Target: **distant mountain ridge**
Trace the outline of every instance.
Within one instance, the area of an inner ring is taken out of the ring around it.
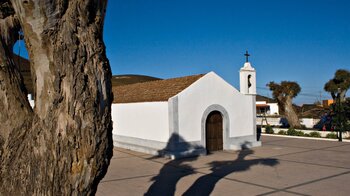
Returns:
[[[146,82],[158,80],[162,80],[162,79],[154,77],[143,75],[129,74],[125,74],[127,75],[113,75],[111,80],[112,84],[112,86],[119,86],[131,84]]]

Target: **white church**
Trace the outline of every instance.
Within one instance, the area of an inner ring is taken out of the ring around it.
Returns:
[[[202,75],[189,76],[164,80],[157,80],[113,87],[114,99],[112,106],[113,134],[114,146],[151,154],[177,158],[198,155],[204,155],[211,151],[224,150],[234,150],[259,146],[261,142],[257,141],[256,124],[256,72],[247,59],[240,71],[240,92],[213,72]],[[29,93],[32,93],[29,60],[23,59],[24,68],[22,72],[25,78],[25,84]],[[32,107],[34,107],[34,100],[29,96]]]
[[[243,148],[260,146],[261,142],[257,141],[256,124],[256,71],[247,60],[240,70],[240,92],[213,72],[202,75],[189,76],[164,80],[159,80],[113,87],[114,99],[112,106],[113,134],[114,146],[151,154],[177,158],[198,155],[204,155],[211,151],[224,150],[237,150]]]

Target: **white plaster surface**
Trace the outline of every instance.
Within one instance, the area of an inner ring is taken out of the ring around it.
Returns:
[[[313,128],[315,124],[316,125],[320,120],[321,119],[306,118],[301,118],[300,121],[303,126],[304,124],[306,128]]]
[[[210,106],[214,104],[220,105],[228,111],[229,127],[229,137],[233,137],[253,135],[255,130],[254,124],[255,118],[255,114],[253,114],[255,104],[253,104],[253,96],[242,95],[238,90],[233,87],[213,72],[210,72],[177,95],[179,102],[178,108],[179,114],[179,134],[187,141],[196,141],[201,140],[201,121],[204,111]]]
[[[306,128],[313,128],[320,120],[321,119],[305,118],[301,118],[300,121],[301,124],[306,126]],[[267,117],[266,119],[269,125],[276,126],[282,126],[282,122],[281,117]],[[264,117],[257,117],[256,121],[258,125],[266,125],[266,121],[262,118]]]
[[[278,115],[279,113],[279,108],[277,103],[268,103],[266,104],[270,106],[270,115]]]
[[[255,69],[251,66],[250,62],[246,62],[242,68],[240,70],[240,92],[243,94],[248,94],[255,95],[256,93],[256,73]],[[251,86],[248,89],[248,78],[249,74],[251,76],[250,79]]]
[[[167,142],[169,138],[169,131],[168,108],[168,102],[147,102],[145,103],[136,103],[116,104],[112,104],[113,133],[121,136],[125,136],[137,138],[141,138],[147,140],[152,140],[156,141]]]

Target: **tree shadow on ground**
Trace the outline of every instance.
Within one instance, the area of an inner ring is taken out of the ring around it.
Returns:
[[[182,159],[178,160],[174,160],[170,161],[163,166],[158,175],[152,178],[153,184],[149,187],[148,191],[143,195],[148,196],[157,196],[159,195],[170,196],[174,195],[176,190],[176,186],[179,180],[184,177],[195,173],[194,168],[193,168],[185,162],[188,162],[193,161],[197,159],[197,157],[193,157],[191,158]]]
[[[235,172],[240,172],[249,170],[252,166],[262,164],[260,165],[274,166],[280,163],[277,159],[268,158],[258,159],[246,160],[245,158],[249,155],[254,154],[254,151],[246,148],[246,144],[244,144],[236,160],[228,161],[214,161],[209,164],[211,168],[211,172],[197,179],[191,186],[183,195],[188,196],[198,195],[203,196],[210,195],[214,189],[218,181],[226,176]]]
[[[246,148],[250,146],[248,141],[245,144],[241,145],[242,150],[239,153],[237,159],[230,161],[214,161],[208,164],[210,167],[211,173],[202,176],[195,181],[188,189],[183,195],[188,196],[198,195],[203,196],[210,195],[214,189],[216,184],[223,178],[227,177],[226,176],[235,172],[240,172],[249,170],[252,166],[261,164],[272,167],[280,163],[277,159],[267,158],[246,160],[247,156],[254,154],[253,150]],[[154,196],[163,195],[170,196],[175,195],[176,190],[176,186],[180,179],[186,176],[196,173],[195,169],[187,163],[197,160],[197,155],[196,157],[186,158],[182,159],[172,160],[166,163],[161,169],[158,175],[152,178],[153,184],[149,187],[148,191],[143,195],[148,196]]]
[[[182,158],[174,160],[168,161],[161,169],[158,175],[152,178],[151,180],[154,181],[147,191],[144,195],[147,196],[159,196],[157,195],[171,196],[175,194],[177,182],[182,178],[186,176],[190,175],[194,173],[194,168],[186,163],[194,161],[198,158],[198,154],[188,158]],[[178,141],[182,141],[181,144],[181,149],[184,151],[194,149],[198,147],[190,144],[190,143],[184,141],[182,137],[174,133],[169,140],[166,147],[162,150],[158,151],[161,156],[167,153],[163,153],[174,147]],[[151,159],[159,158],[159,156],[150,158]]]

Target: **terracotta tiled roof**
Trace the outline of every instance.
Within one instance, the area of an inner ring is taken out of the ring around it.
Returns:
[[[125,103],[146,102],[167,101],[171,97],[179,93],[196,81],[205,74],[200,75],[196,75],[177,78],[163,80],[159,80],[147,82],[139,83],[128,85],[118,86],[114,86],[113,89],[114,98],[113,103]]]
[[[266,104],[256,104],[256,107],[262,108],[266,108],[270,106]]]

